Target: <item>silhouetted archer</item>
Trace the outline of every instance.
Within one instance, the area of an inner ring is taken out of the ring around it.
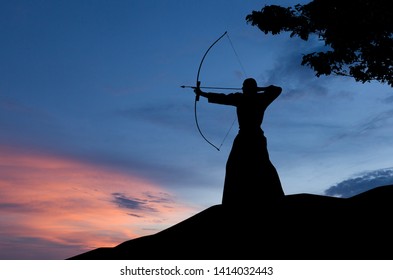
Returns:
[[[239,132],[235,139],[227,162],[222,204],[230,206],[243,205],[254,206],[262,201],[267,202],[284,196],[280,180],[277,172],[270,160],[267,148],[267,140],[261,127],[265,110],[282,92],[282,88],[277,86],[272,85],[265,87],[258,87],[254,78],[249,78],[244,80],[242,89],[244,93],[239,92],[228,94],[204,92],[198,87],[194,88],[195,95],[207,98],[210,103],[235,106],[236,108],[239,127]]]

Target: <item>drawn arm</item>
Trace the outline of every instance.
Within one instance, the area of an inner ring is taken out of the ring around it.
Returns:
[[[271,85],[270,86],[264,87],[258,87],[258,92],[263,94],[264,97],[268,107],[281,93],[282,92],[282,88],[277,86]]]

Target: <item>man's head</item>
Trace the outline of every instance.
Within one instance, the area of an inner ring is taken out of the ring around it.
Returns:
[[[248,78],[244,80],[242,89],[244,94],[256,94],[258,90],[258,88],[256,80],[252,78]]]

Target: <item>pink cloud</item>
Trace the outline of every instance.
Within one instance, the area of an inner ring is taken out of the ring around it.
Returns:
[[[23,153],[11,147],[0,147],[0,225],[0,259],[36,258],[41,259],[63,259],[97,247],[114,246],[122,242],[139,236],[151,234],[168,227],[188,217],[194,210],[177,202],[175,195],[162,187],[152,183],[145,179],[114,171],[90,164],[83,163],[73,159],[37,153]]]

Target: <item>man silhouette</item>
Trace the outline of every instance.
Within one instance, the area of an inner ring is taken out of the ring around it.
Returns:
[[[222,204],[228,206],[257,206],[262,202],[270,202],[284,196],[280,180],[277,172],[270,160],[267,148],[267,142],[261,127],[265,110],[280,94],[282,90],[281,88],[273,85],[265,87],[258,87],[254,78],[249,78],[244,80],[242,89],[244,93],[234,93],[228,94],[204,92],[198,87],[194,90],[195,94],[207,98],[209,103],[236,106],[239,131],[233,143],[232,149],[227,161]]]

